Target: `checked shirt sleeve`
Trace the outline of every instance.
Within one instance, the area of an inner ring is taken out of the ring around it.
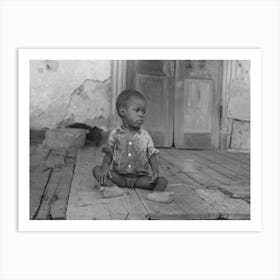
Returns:
[[[160,153],[159,150],[154,147],[154,144],[152,138],[149,134],[148,132],[146,136],[147,138],[147,154],[148,160],[152,155],[156,155],[156,156]]]
[[[105,145],[102,150],[103,152],[112,156],[113,156],[115,145],[115,131],[112,131],[109,136],[107,143]]]

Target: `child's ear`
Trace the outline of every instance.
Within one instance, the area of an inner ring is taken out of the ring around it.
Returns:
[[[122,118],[125,114],[125,108],[124,107],[120,107],[119,110],[120,116],[122,116]]]

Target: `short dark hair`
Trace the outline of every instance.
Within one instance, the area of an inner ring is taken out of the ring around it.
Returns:
[[[134,98],[132,97],[143,99],[141,100],[146,100],[143,94],[136,90],[127,89],[123,91],[118,95],[116,103],[116,108],[119,116],[121,117],[119,110],[122,106],[123,107],[127,106],[129,99]]]

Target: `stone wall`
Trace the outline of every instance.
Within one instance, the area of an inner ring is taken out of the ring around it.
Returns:
[[[30,61],[30,129],[35,129],[54,128],[60,125],[68,124],[76,122],[82,122],[92,126],[96,125],[107,131],[110,123],[111,101],[112,61],[84,61],[42,60]]]
[[[233,61],[224,61],[223,83],[222,94],[222,107],[223,105],[221,140],[222,148],[248,152],[250,151],[250,61],[246,60],[237,60]]]

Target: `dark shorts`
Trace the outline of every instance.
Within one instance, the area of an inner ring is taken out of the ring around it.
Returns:
[[[126,182],[127,187],[132,188],[132,189],[136,187],[136,183],[138,179],[144,176],[149,176],[147,175],[146,175],[142,174],[144,175],[130,174],[117,174],[120,176],[124,178]],[[115,170],[114,172],[116,172]]]
[[[133,189],[134,187],[135,189],[136,183],[138,178],[132,178],[125,176],[125,179],[128,187]]]

